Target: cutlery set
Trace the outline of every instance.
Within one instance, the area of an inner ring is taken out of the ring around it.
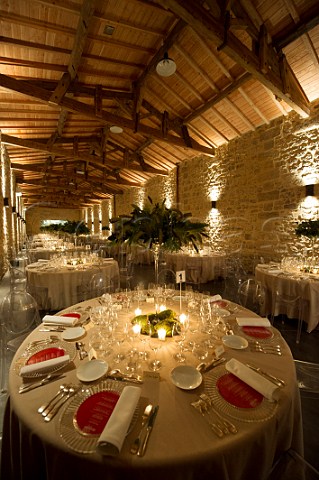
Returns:
[[[137,456],[144,456],[147,446],[153,427],[159,409],[158,405],[154,407],[150,404],[146,406],[146,407],[142,416],[142,420],[140,432],[132,444],[130,451],[131,454],[137,454]]]
[[[42,415],[44,421],[48,422],[52,420],[52,419],[58,412],[67,400],[80,390],[80,387],[73,385],[60,385],[58,392],[53,396],[49,402],[43,405],[38,408],[38,413]]]
[[[285,385],[285,381],[265,371],[258,367],[246,363],[246,367],[247,366],[254,371],[258,373],[269,380],[276,385],[280,387],[286,386]]]
[[[212,399],[203,393],[197,401],[191,402],[191,406],[203,416],[212,430],[218,438],[222,438],[229,433],[236,434],[238,431],[237,427],[231,422],[219,413],[214,406]],[[216,418],[212,422],[212,414]]]
[[[282,354],[280,345],[266,344],[262,344],[257,341],[253,342],[250,342],[249,344],[252,351],[266,354],[270,354],[277,355],[281,356]]]

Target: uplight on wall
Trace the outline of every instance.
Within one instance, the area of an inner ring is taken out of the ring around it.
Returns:
[[[309,185],[305,185],[305,191],[306,197],[309,196],[315,196],[314,189],[314,184],[307,184]]]
[[[212,209],[216,209],[217,207],[217,201],[216,200],[212,200],[211,203],[211,207]]]
[[[9,207],[9,199],[8,197],[4,197],[3,200],[4,207],[7,207],[5,208]]]

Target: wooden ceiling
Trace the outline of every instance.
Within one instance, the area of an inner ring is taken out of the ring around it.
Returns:
[[[58,207],[80,208],[98,203],[133,186],[141,186],[154,175],[166,175],[176,164],[200,154],[214,155],[216,148],[292,110],[307,118],[309,103],[319,97],[319,0],[7,0],[0,0],[0,118],[1,140],[6,146],[26,205],[45,202]],[[166,51],[177,64],[176,73],[169,77],[158,76],[155,67]],[[112,126],[123,127],[123,133],[112,133]]]

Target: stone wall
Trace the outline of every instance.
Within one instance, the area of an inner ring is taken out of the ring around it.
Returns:
[[[313,104],[310,118],[306,120],[301,119],[294,113],[273,121],[270,125],[261,127],[218,149],[214,158],[202,156],[181,163],[172,174],[178,188],[174,200],[178,199],[178,207],[184,212],[191,212],[194,219],[207,222],[209,226],[210,238],[208,242],[213,249],[240,256],[247,270],[252,272],[255,265],[261,258],[279,260],[285,255],[304,253],[308,243],[295,235],[295,229],[298,222],[303,219],[318,217],[318,200],[314,197],[305,199],[305,185],[309,183],[317,184],[319,177],[319,128],[311,128],[311,125],[319,124],[318,104]],[[143,189],[133,189],[116,198],[118,209],[116,213],[128,213],[133,199],[146,198],[149,194],[156,202],[165,198],[165,177],[156,177],[148,182]],[[216,209],[212,208],[211,200],[216,200]],[[315,186],[315,195],[319,193]]]
[[[295,226],[301,219],[318,218],[319,205],[317,197],[305,197],[305,184],[315,184],[315,196],[319,194],[319,102],[315,102],[311,108],[311,116],[307,119],[302,119],[293,112],[285,117],[279,118],[217,149],[215,157],[199,156],[181,163],[166,176],[152,177],[142,188],[132,188],[110,200],[102,201],[102,210],[94,209],[94,218],[92,223],[92,208],[86,211],[53,209],[48,207],[35,207],[26,210],[27,234],[32,235],[39,232],[41,219],[85,220],[94,233],[100,230],[100,217],[103,225],[108,225],[111,217],[131,212],[133,203],[143,207],[146,203],[149,195],[154,202],[165,200],[168,206],[176,206],[184,212],[190,212],[194,220],[207,222],[210,235],[208,243],[214,250],[224,251],[229,255],[236,255],[242,259],[247,270],[252,272],[255,263],[261,258],[279,260],[285,255],[306,253],[307,242],[295,235]],[[12,223],[12,215],[6,212],[0,222],[0,253],[7,254],[8,246],[14,244]],[[2,167],[2,175],[8,176],[8,158],[6,165]],[[6,179],[4,193],[11,189],[10,180]],[[212,208],[212,200],[216,201],[216,208]]]
[[[41,220],[62,220],[79,221],[84,219],[83,215],[83,211],[80,209],[61,209],[49,207],[39,205],[37,206],[32,206],[26,209],[25,213],[26,221],[26,233],[28,236],[32,236],[40,232]]]

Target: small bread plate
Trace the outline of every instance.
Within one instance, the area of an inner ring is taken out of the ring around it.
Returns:
[[[73,327],[65,329],[61,334],[61,338],[62,336],[63,340],[76,340],[82,337],[86,332],[86,330],[82,327]]]
[[[76,374],[78,379],[83,382],[91,382],[96,380],[100,378],[105,375],[108,369],[108,364],[104,361],[93,359],[81,365],[77,368]]]
[[[226,335],[222,337],[222,341],[224,345],[230,348],[240,350],[240,349],[244,349],[248,347],[248,341],[244,338],[240,336],[236,335]]]
[[[198,387],[202,382],[202,375],[195,367],[187,365],[181,365],[174,368],[171,372],[171,379],[174,385],[181,389],[188,390],[192,390]]]

